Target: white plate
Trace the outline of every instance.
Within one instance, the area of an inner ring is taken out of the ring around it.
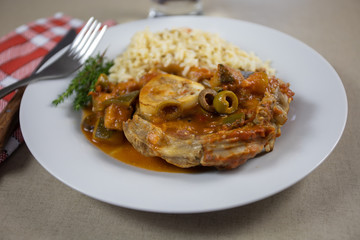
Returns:
[[[313,170],[331,153],[341,136],[346,123],[347,113],[347,100],[345,90],[339,77],[330,64],[315,51],[303,43],[285,34],[270,28],[247,22],[230,19],[206,17],[168,17],[170,18],[148,19],[119,25],[109,29],[99,47],[100,51],[107,48],[108,57],[113,58],[124,50],[135,32],[143,30],[147,27],[154,31],[166,28],[181,27],[197,28],[216,33],[243,49],[254,52],[264,60],[272,59],[272,67],[278,70],[277,76],[290,84],[292,90],[296,93],[289,114],[289,120],[283,128],[281,137],[277,139],[274,151],[251,160],[236,170],[190,174],[153,172],[127,165],[106,155],[87,141],[80,130],[80,113],[72,111],[70,100],[56,108],[51,105],[51,101],[66,88],[70,79],[42,81],[32,84],[26,89],[20,109],[20,123],[25,140],[31,152],[43,167],[62,182],[84,194],[99,200],[123,207],[147,211],[170,213],[189,213],[213,211],[240,206],[265,198],[286,189],[306,176]]]

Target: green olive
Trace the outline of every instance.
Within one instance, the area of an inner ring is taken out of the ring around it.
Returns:
[[[173,120],[181,116],[182,112],[182,107],[179,101],[171,99],[170,99],[160,103],[157,107],[157,112],[159,116],[164,118],[166,120]]]
[[[231,91],[226,90],[218,93],[215,97],[213,103],[214,106],[216,111],[219,113],[224,114],[230,114],[234,112],[238,109],[238,99],[236,95]]]

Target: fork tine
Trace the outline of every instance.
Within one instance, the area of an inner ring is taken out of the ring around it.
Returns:
[[[89,47],[85,54],[81,57],[81,61],[84,62],[87,58],[91,57],[90,56],[93,52],[102,38],[105,33],[105,32],[107,29],[107,25],[104,25],[103,27],[94,40]]]
[[[86,52],[88,49],[90,45],[93,41],[95,37],[98,33],[99,28],[100,30],[101,24],[102,23],[98,23],[95,28],[91,33],[91,34],[85,44],[82,48],[79,54],[81,56],[83,56]]]
[[[92,22],[93,22],[94,18],[95,17],[91,17],[87,22],[85,25],[80,31],[74,40],[70,48],[71,50],[75,49],[76,45],[77,47],[78,45],[87,31]]]
[[[90,37],[92,33],[98,22],[96,19],[90,26],[88,30],[82,38],[80,42],[75,48],[74,50],[73,48],[73,53],[78,54],[84,46]]]

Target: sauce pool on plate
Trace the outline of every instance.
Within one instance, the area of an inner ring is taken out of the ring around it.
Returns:
[[[100,142],[94,139],[92,132],[85,129],[82,124],[81,130],[83,134],[89,141],[106,154],[117,160],[133,166],[149,170],[161,172],[182,173],[198,173],[210,170],[203,167],[185,168],[181,168],[174,165],[169,164],[164,160],[158,157],[147,157],[136,151],[132,146],[126,139],[122,133],[120,133],[116,140],[110,143]],[[83,116],[84,118],[89,115],[90,111],[86,109],[83,112]]]

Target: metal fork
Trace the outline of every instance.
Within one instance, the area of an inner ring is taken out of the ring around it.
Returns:
[[[68,76],[74,72],[81,67],[93,52],[103,36],[107,28],[105,24],[99,32],[102,23],[100,23],[92,17],[91,17],[82,29],[74,40],[70,47],[66,51],[66,52],[53,62],[46,67],[42,69],[40,67],[39,71],[27,78],[23,79],[0,90],[0,99],[18,88],[29,84],[34,81],[45,79],[55,79],[64,77]]]

